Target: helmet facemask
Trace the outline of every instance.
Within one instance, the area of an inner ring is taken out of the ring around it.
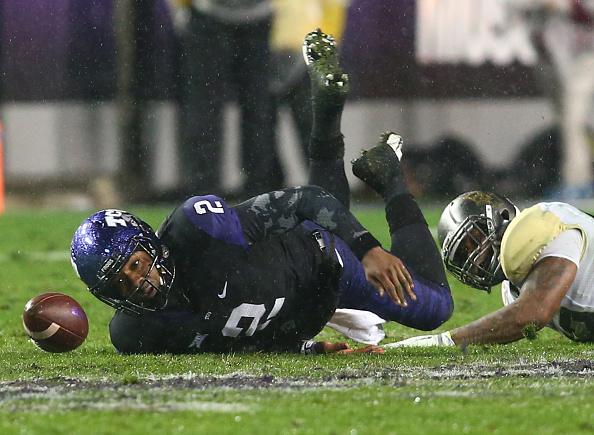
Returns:
[[[164,308],[167,304],[170,290],[174,277],[174,268],[169,269],[149,238],[141,236],[135,236],[130,240],[128,247],[124,250],[124,254],[108,258],[104,263],[100,271],[101,278],[97,285],[89,289],[91,293],[103,302],[117,309],[131,314],[138,315]],[[152,260],[149,268],[144,277],[137,286],[128,296],[124,296],[117,282],[119,273],[129,260],[133,254],[140,250],[146,252]],[[144,301],[138,296],[146,292],[147,287],[154,289],[156,294],[150,299]],[[158,272],[159,284],[154,283],[148,278],[155,268]]]
[[[505,279],[499,259],[501,239],[509,221],[509,217],[502,216],[498,213],[493,213],[491,206],[487,204],[485,214],[469,216],[460,224],[456,230],[448,234],[443,244],[442,253],[445,265],[449,272],[462,282],[470,286],[490,293],[491,287],[500,283]]]

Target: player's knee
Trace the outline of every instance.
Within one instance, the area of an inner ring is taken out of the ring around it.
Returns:
[[[434,300],[432,306],[431,315],[426,318],[426,322],[420,327],[418,329],[426,331],[434,330],[450,319],[454,310],[454,302],[448,288],[440,286],[439,297]]]

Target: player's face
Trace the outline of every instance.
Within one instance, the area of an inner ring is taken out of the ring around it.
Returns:
[[[134,252],[114,279],[114,284],[124,299],[129,299],[139,303],[150,301],[158,296],[158,289],[161,281],[158,270],[154,267],[152,258],[146,251],[139,250]]]
[[[477,266],[480,267],[484,264],[488,264],[493,253],[493,248],[489,245],[482,245],[485,239],[485,235],[474,227],[464,238],[461,242],[456,256],[461,260],[459,264],[463,264],[470,255],[477,250],[477,248],[481,247],[481,251],[474,260],[475,267],[474,265],[470,271],[471,272],[476,273]]]

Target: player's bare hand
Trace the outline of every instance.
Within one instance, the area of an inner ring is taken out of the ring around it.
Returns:
[[[319,354],[338,353],[350,349],[349,344],[345,342],[338,342],[334,343],[326,341],[317,342],[314,346],[314,353]]]
[[[314,346],[314,353],[319,354],[335,354],[358,353],[386,353],[381,347],[370,345],[362,348],[354,349],[350,348],[349,344],[345,342],[338,342],[334,343],[326,341],[317,342]]]
[[[371,345],[369,345],[362,348],[355,349],[351,349],[351,348],[335,352],[340,354],[351,353],[375,353],[384,354],[385,352],[383,348],[377,346]]]
[[[401,260],[397,257],[378,246],[373,248],[366,253],[362,260],[362,263],[365,270],[367,280],[377,288],[381,297],[387,292],[390,298],[398,305],[405,307],[408,305],[405,295],[412,300],[416,300],[416,296],[413,291],[414,284],[411,276]]]

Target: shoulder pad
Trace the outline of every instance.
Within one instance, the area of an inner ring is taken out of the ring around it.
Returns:
[[[502,269],[508,279],[513,282],[519,282],[527,276],[536,260],[545,247],[562,232],[571,228],[580,228],[575,225],[565,224],[558,215],[548,210],[543,210],[538,204],[524,210],[515,218],[511,222],[505,232],[502,241],[500,258]]]

